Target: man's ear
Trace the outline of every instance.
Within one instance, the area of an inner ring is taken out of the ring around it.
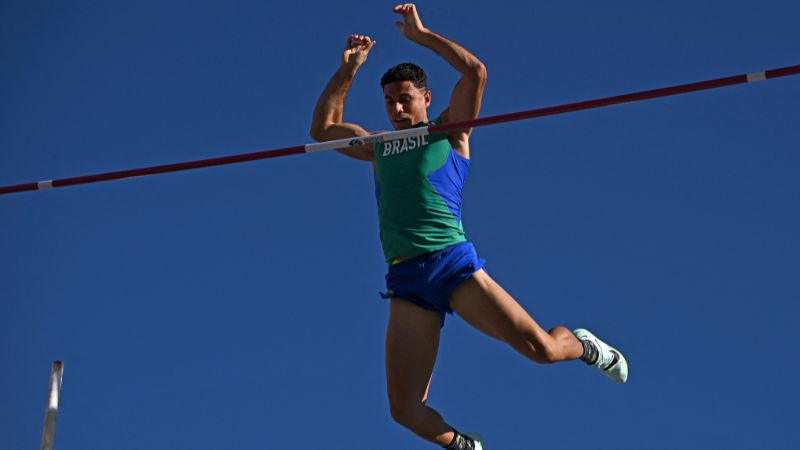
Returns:
[[[431,92],[430,90],[426,89],[424,96],[425,102],[427,107],[430,105],[432,97]]]

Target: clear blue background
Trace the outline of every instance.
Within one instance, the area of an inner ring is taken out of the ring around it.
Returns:
[[[798,449],[797,329],[800,295],[800,111],[800,76],[766,82],[479,129],[472,134],[473,163],[463,208],[466,231],[488,263],[487,269],[543,325],[587,326],[626,352],[632,370],[628,385],[618,386],[577,362],[545,367],[531,363],[452,317],[447,320],[430,400],[459,429],[484,433],[488,449]],[[332,152],[0,197],[0,449],[38,448],[51,360],[62,359],[66,365],[56,449],[433,449],[390,420],[385,394],[382,352],[388,305],[377,297],[384,275],[370,167]],[[373,130],[388,128],[378,79],[388,66],[412,59],[428,69],[435,114],[445,108],[457,74],[427,49],[416,46],[397,33],[390,2],[137,1],[133,2],[3,0],[0,7],[0,185],[6,185],[198,159],[307,143],[312,107],[338,62],[347,33],[368,34],[378,41],[349,95],[344,118]],[[449,0],[419,3],[424,25],[463,44],[486,63],[489,73],[482,116],[800,64],[800,3],[794,0],[487,2]]]

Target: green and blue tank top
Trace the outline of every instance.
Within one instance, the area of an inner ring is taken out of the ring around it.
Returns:
[[[461,220],[461,209],[463,187],[471,162],[457,153],[451,146],[446,134],[440,134],[407,138],[375,144],[374,153],[376,193],[378,209],[381,242],[386,260],[389,264],[400,258],[414,256],[439,250],[466,240]]]

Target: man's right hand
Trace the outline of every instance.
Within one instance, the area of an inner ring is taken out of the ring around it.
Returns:
[[[347,43],[342,55],[342,65],[357,68],[361,66],[365,62],[370,51],[376,42],[370,39],[370,37],[361,35],[350,35],[347,39]]]

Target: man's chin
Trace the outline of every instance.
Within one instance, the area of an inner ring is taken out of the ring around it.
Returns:
[[[392,122],[394,129],[398,131],[401,130],[412,128],[414,126],[412,121],[410,119],[406,119],[404,120],[394,121]]]

